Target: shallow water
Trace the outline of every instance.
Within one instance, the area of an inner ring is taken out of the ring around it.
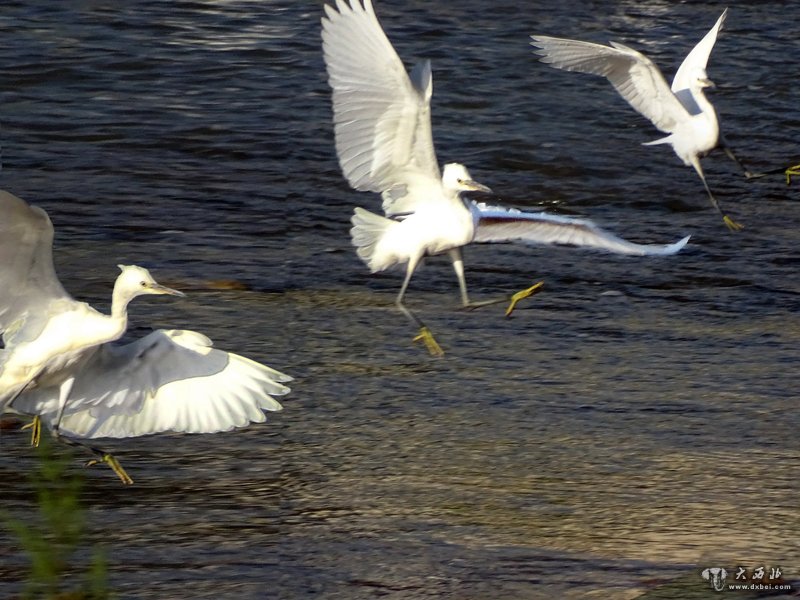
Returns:
[[[671,75],[687,51],[713,24],[724,5],[663,2],[562,2],[523,7],[513,2],[404,2],[376,1],[382,23],[407,64],[425,56],[434,59],[434,136],[441,161],[460,160],[508,204],[586,216],[635,241],[666,243],[692,233],[691,245],[674,258],[636,259],[565,249],[477,246],[466,251],[468,281],[475,298],[495,298],[543,278],[546,289],[506,320],[499,305],[469,313],[457,310],[457,284],[446,259],[432,259],[413,279],[408,302],[431,326],[447,353],[441,361],[428,357],[393,304],[401,273],[370,276],[349,245],[348,222],[354,204],[377,209],[377,198],[349,190],[336,165],[319,34],[320,2],[163,2],[5,3],[0,12],[0,112],[3,152],[2,187],[48,210],[55,225],[58,272],[72,294],[105,309],[117,263],[143,264],[163,283],[188,291],[187,299],[146,298],[132,305],[133,336],[157,327],[197,329],[217,343],[296,376],[283,412],[241,432],[208,436],[166,435],[111,443],[137,484],[124,489],[107,469],[87,469],[85,499],[92,538],[108,550],[112,585],[121,598],[569,598],[700,597],[706,589],[698,571],[709,566],[781,566],[789,580],[800,578],[796,377],[800,196],[777,177],[747,183],[721,152],[703,161],[711,187],[745,231],[730,235],[708,203],[697,176],[666,148],[640,146],[660,134],[626,106],[604,80],[552,70],[533,59],[526,37],[533,32],[636,45]],[[732,7],[708,69],[719,88],[713,93],[729,142],[757,170],[800,161],[797,81],[784,57],[797,55],[798,28],[783,1]],[[3,509],[32,511],[30,487],[22,474],[36,463],[22,433],[0,436]],[[0,531],[0,598],[17,596],[27,560],[10,536]],[[229,280],[242,289],[218,289]]]

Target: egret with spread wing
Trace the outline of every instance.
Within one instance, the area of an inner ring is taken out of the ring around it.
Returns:
[[[34,416],[34,443],[37,439],[40,419],[50,427],[56,437],[72,438],[131,437],[167,431],[199,433],[222,431],[266,420],[263,411],[281,410],[280,404],[271,397],[288,393],[290,377],[263,365],[211,347],[209,338],[190,331],[156,331],[132,344],[113,345],[127,330],[127,304],[135,297],[146,294],[184,295],[157,283],[144,267],[122,266],[113,289],[110,315],[102,314],[85,303],[76,301],[66,292],[57,277],[52,260],[53,227],[46,213],[5,191],[0,191],[0,328],[5,346],[0,352],[0,414],[5,410]],[[133,482],[112,455],[90,447],[99,458],[90,462],[107,462],[125,484]]]
[[[716,110],[704,94],[704,89],[715,86],[706,73],[707,62],[727,13],[726,8],[713,27],[685,58],[674,77],[671,88],[658,68],[650,59],[630,47],[613,41],[610,46],[574,40],[535,35],[532,42],[543,62],[560,69],[605,76],[625,100],[638,112],[648,119],[660,130],[670,135],[644,145],[670,144],[677,155],[687,166],[692,166],[698,174],[713,205],[720,213],[730,230],[739,230],[743,227],[724,213],[708,185],[699,159],[719,146],[743,170],[746,177],[755,177],[734,154],[721,134]]]
[[[660,254],[677,252],[687,240],[666,247],[629,244],[587,223],[561,217],[549,220],[540,213],[516,213],[495,211],[490,218],[462,198],[463,192],[491,192],[487,187],[474,181],[463,164],[450,163],[440,172],[433,145],[430,117],[432,82],[430,61],[422,61],[409,75],[378,22],[370,0],[337,0],[336,7],[326,5],[322,25],[323,52],[332,91],[335,140],[340,166],[347,181],[355,190],[382,193],[384,217],[356,207],[350,235],[359,255],[374,273],[405,263],[406,275],[396,300],[397,307],[420,328],[419,337],[435,356],[443,353],[427,326],[403,304],[408,284],[419,262],[426,256],[448,252],[458,279],[464,307],[486,304],[469,302],[460,248],[476,240],[498,242],[519,239],[536,243],[572,243],[632,254]],[[541,283],[512,296],[512,303],[536,291]]]

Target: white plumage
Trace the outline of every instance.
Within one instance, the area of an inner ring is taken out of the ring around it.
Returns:
[[[704,94],[704,89],[714,86],[706,74],[707,61],[727,14],[726,8],[712,28],[684,59],[670,86],[656,65],[648,58],[634,49],[616,42],[608,46],[587,42],[539,35],[531,36],[542,62],[560,69],[604,76],[634,109],[648,119],[660,130],[668,135],[645,145],[670,144],[678,157],[688,166],[692,166],[700,177],[712,203],[717,209],[730,229],[737,230],[742,227],[723,212],[706,182],[699,159],[719,146],[740,166],[748,177],[753,176],[735,156],[721,135],[716,111]]]
[[[5,410],[37,416],[59,434],[76,438],[131,437],[166,431],[205,433],[222,431],[265,420],[264,411],[280,410],[280,404],[271,397],[288,394],[291,377],[243,357],[212,348],[210,339],[192,331],[157,331],[131,344],[115,345],[127,328],[127,304],[141,294],[184,294],[157,284],[146,268],[119,265],[121,272],[114,285],[110,316],[70,297],[58,280],[52,262],[53,227],[45,212],[8,193],[0,190],[0,325],[4,346],[0,353],[0,413]],[[126,483],[132,482],[109,454],[100,453]]]
[[[636,256],[665,256],[677,253],[688,243],[690,235],[673,244],[667,245],[647,245],[632,243],[605,230],[588,220],[550,214],[543,212],[523,212],[518,210],[472,202],[471,206],[476,223],[473,241],[477,243],[485,243],[517,241],[534,244],[548,244],[595,248],[615,253]]]
[[[78,372],[59,426],[60,433],[83,439],[133,437],[169,431],[192,433],[214,433],[265,421],[264,411],[280,411],[282,406],[269,395],[282,396],[290,391],[284,384],[292,379],[275,370],[243,357],[213,348],[211,340],[197,332],[182,330],[157,330],[143,338],[126,345],[105,344],[97,350]],[[14,409],[25,414],[39,414],[46,422],[53,423],[58,412],[58,397],[55,389],[40,386],[20,396],[13,404]]]
[[[403,299],[412,274],[423,257],[448,252],[459,281],[463,306],[471,306],[464,277],[460,247],[475,241],[497,242],[523,239],[533,243],[571,243],[631,254],[660,254],[676,252],[684,242],[669,247],[630,244],[584,221],[558,217],[547,221],[547,217],[506,213],[506,227],[498,227],[496,216],[493,227],[481,226],[480,214],[461,197],[464,192],[492,192],[489,188],[473,181],[465,166],[455,163],[446,164],[440,174],[432,139],[430,115],[432,80],[430,61],[422,61],[409,74],[380,26],[370,0],[337,0],[335,8],[326,4],[322,25],[323,52],[332,91],[333,115],[336,149],[343,174],[353,189],[381,193],[384,217],[357,207],[352,220],[351,236],[360,258],[375,272],[406,264],[406,275],[396,300],[397,307],[421,329],[421,336],[433,354],[441,353],[430,332],[419,319],[404,306]]]

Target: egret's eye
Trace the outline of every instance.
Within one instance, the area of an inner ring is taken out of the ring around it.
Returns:
[[[457,183],[459,184],[463,184],[463,179],[461,178],[457,178]]]
[[[141,281],[140,284],[141,287],[147,287],[147,283],[145,281]]]

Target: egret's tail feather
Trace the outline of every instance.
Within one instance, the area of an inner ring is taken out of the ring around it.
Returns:
[[[398,223],[387,218],[357,207],[351,220],[353,226],[350,231],[353,245],[357,247],[358,256],[365,262],[373,273],[382,270],[388,266],[379,261],[376,255],[376,250],[381,239],[389,228]]]

